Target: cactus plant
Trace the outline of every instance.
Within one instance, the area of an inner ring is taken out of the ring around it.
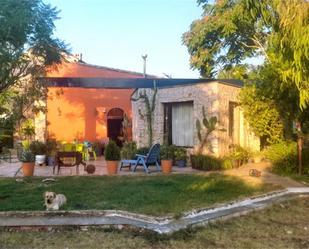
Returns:
[[[153,117],[155,109],[155,104],[157,92],[157,89],[155,79],[154,82],[154,88],[152,89],[152,93],[150,97],[149,94],[146,93],[146,90],[142,91],[139,92],[139,96],[136,98],[132,98],[133,101],[143,100],[143,101],[145,105],[145,111],[143,114],[142,111],[139,109],[138,111],[141,118],[144,119],[146,118],[148,135],[148,145],[150,148],[153,142]]]
[[[205,109],[203,105],[202,110],[202,116],[203,114],[202,125],[199,119],[196,120],[196,123],[197,135],[200,142],[198,150],[199,153],[202,153],[203,149],[207,146],[207,149],[211,152],[213,152],[211,144],[208,142],[208,138],[211,133],[216,129],[217,122],[217,117],[213,116],[208,119],[206,115]]]

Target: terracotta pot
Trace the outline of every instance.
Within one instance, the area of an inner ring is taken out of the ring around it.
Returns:
[[[112,175],[117,174],[118,170],[119,161],[106,161],[107,167],[107,171],[108,175]]]
[[[161,168],[163,173],[167,174],[171,172],[172,168],[173,160],[161,160]]]
[[[33,176],[34,172],[34,168],[35,164],[34,162],[23,162],[22,165],[22,169],[24,176]]]

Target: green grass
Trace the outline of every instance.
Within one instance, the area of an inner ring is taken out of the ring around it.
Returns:
[[[8,249],[21,249],[44,248],[48,249],[69,248],[73,248],[77,249],[86,248],[96,249],[101,248],[125,248],[129,249],[144,248],[158,249],[165,248],[185,249],[190,248],[248,248],[252,249],[294,248],[309,248],[309,197],[289,201],[275,205],[263,211],[257,211],[245,216],[210,224],[206,227],[182,231],[169,236],[162,236],[151,233],[142,233],[125,230],[120,231],[112,229],[101,228],[91,229],[85,232],[75,228],[70,228],[45,232],[39,231],[35,232],[31,231],[10,231],[0,230],[0,247]]]
[[[290,177],[297,181],[301,182],[302,183],[309,184],[309,176],[308,174],[304,175],[300,175],[294,174],[295,175],[290,175]]]
[[[274,189],[274,186],[266,184],[255,186],[249,185],[240,179],[236,177],[213,174],[208,176],[198,175],[187,175],[153,176],[142,176],[138,177],[126,176],[121,176],[109,177],[105,176],[91,177],[59,177],[56,182],[47,184],[42,183],[42,178],[29,178],[24,180],[24,182],[16,182],[15,179],[4,178],[0,179],[0,211],[17,210],[44,210],[43,203],[43,193],[46,191],[52,191],[65,194],[68,200],[65,210],[106,209],[116,209],[155,215],[179,215],[181,212],[190,210],[194,208],[203,208],[211,205],[266,192]]]

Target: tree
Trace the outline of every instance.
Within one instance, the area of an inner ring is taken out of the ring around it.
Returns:
[[[28,76],[43,76],[45,67],[46,66],[61,60],[61,51],[66,50],[66,45],[61,41],[53,36],[54,28],[55,30],[54,22],[58,17],[58,11],[49,5],[44,4],[42,0],[2,0],[0,10],[0,93],[2,93],[11,86],[21,84],[21,80]]]
[[[184,34],[183,40],[191,56],[191,66],[200,70],[202,75],[208,77],[214,77],[218,70],[228,70],[242,63],[244,59],[259,55],[264,56],[264,63],[261,70],[262,84],[257,87],[265,91],[262,96],[272,100],[268,104],[275,103],[277,111],[284,120],[285,124],[290,123],[288,131],[292,126],[292,122],[296,123],[299,130],[298,134],[304,133],[304,122],[308,119],[309,93],[309,5],[307,0],[266,0],[262,1],[250,0],[217,0],[211,5],[208,0],[197,0],[203,6],[204,12],[202,18],[192,23],[190,31]],[[298,143],[301,144],[302,136],[298,136]],[[299,145],[299,155],[303,149]],[[303,171],[300,163],[299,172]]]
[[[219,69],[228,69],[241,63],[244,59],[259,55],[263,56],[266,62],[271,64],[280,71],[279,75],[283,84],[294,84],[297,88],[299,92],[299,104],[302,109],[309,104],[309,38],[309,17],[309,3],[305,0],[288,0],[284,1],[274,0],[266,0],[262,1],[250,0],[217,0],[213,4],[209,4],[210,0],[198,0],[198,3],[202,5],[204,10],[202,18],[193,22],[189,31],[183,35],[183,42],[186,45],[191,56],[191,66],[200,70],[202,76],[207,77],[214,77]]]

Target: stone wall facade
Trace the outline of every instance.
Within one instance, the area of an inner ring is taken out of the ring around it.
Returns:
[[[229,125],[229,103],[232,102],[238,103],[237,99],[240,89],[239,87],[228,85],[218,82],[213,82],[209,83],[204,83],[163,88],[158,88],[155,104],[155,109],[153,117],[153,143],[163,143],[164,135],[164,103],[175,103],[193,101],[193,115],[194,119],[192,120],[194,129],[194,147],[188,149],[194,151],[199,144],[196,127],[196,120],[198,119],[202,122],[202,109],[204,105],[207,117],[215,116],[218,120],[217,129],[210,135],[209,139],[214,155],[220,156],[228,153],[229,146],[231,143],[228,133]],[[151,97],[153,93],[153,89],[138,89],[131,98],[139,100],[132,101],[133,131],[133,140],[137,142],[138,147],[148,146],[148,135],[146,119],[139,115],[145,113],[145,104],[142,99],[138,99],[139,94],[145,92]],[[240,141],[241,139],[240,145],[256,145],[256,139],[252,134],[247,131],[248,128],[240,111],[239,112],[239,117]],[[241,140],[249,141],[250,139],[255,141],[250,143],[245,143]]]

